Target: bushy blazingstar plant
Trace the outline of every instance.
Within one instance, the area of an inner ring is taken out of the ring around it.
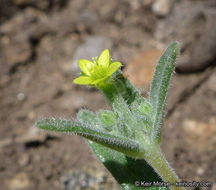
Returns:
[[[170,79],[175,67],[175,63],[179,48],[177,42],[173,42],[166,50],[159,60],[154,75],[151,85],[150,93],[148,99],[142,97],[139,91],[131,84],[129,80],[122,75],[120,62],[114,62],[110,57],[109,50],[104,50],[99,57],[93,58],[93,61],[82,59],[78,62],[81,69],[81,76],[75,79],[74,83],[82,85],[87,85],[98,88],[106,97],[113,111],[107,110],[101,110],[95,114],[90,111],[84,109],[79,111],[76,120],[48,119],[43,119],[37,122],[36,126],[45,130],[70,133],[70,132],[86,138],[95,155],[105,166],[119,183],[124,190],[151,189],[184,189],[175,185],[179,180],[173,169],[169,165],[162,153],[160,147],[165,104]],[[150,182],[145,184],[144,182]]]

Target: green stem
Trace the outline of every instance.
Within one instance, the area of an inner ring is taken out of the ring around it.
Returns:
[[[109,83],[105,83],[107,84],[99,87],[99,88],[104,94],[107,99],[107,101],[108,101],[110,105],[112,105],[114,100],[115,100],[116,96],[116,90],[113,83],[111,82]]]
[[[175,186],[175,183],[180,181],[178,177],[165,158],[161,151],[159,147],[156,148],[152,149],[153,150],[149,152],[151,153],[145,155],[144,158],[157,172],[162,178],[164,181],[170,183],[170,187],[168,187],[172,190],[185,190],[185,188],[183,187],[179,187]]]
[[[170,187],[168,187],[172,190],[185,190],[185,188],[183,187],[179,187],[175,186],[175,182],[179,182],[179,178],[178,177],[170,166],[169,164],[163,155],[160,148],[158,144],[158,142],[156,146],[155,142],[151,142],[148,146],[143,157],[154,169],[164,181],[170,183]],[[125,106],[125,102],[121,99],[123,99],[122,95],[121,97],[122,91],[118,92],[118,86],[116,86],[111,82],[99,88],[103,92],[109,103],[113,108],[117,107],[117,109],[121,110],[122,114],[125,112],[130,113],[128,112],[127,111],[127,106]],[[144,144],[145,148],[146,144]]]

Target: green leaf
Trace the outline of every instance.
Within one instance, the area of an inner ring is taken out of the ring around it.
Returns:
[[[152,108],[151,104],[146,100],[144,99],[141,101],[137,102],[133,102],[130,107],[133,112],[137,113],[137,114],[145,116],[149,118],[150,120],[151,118]]]
[[[145,160],[141,159],[135,159],[127,156],[121,153],[105,147],[93,142],[89,141],[88,141],[90,146],[92,149],[98,160],[100,160],[110,172],[122,187],[125,190],[142,190],[144,187],[140,187],[135,186],[135,182],[138,181],[154,182],[155,181],[162,182],[162,180],[159,176],[154,170]],[[145,189],[152,190],[166,190],[169,188],[152,186],[150,187],[146,187],[145,188]]]
[[[139,143],[134,140],[133,140],[123,137],[110,134],[103,131],[98,130],[90,126],[87,126],[80,122],[76,121],[69,120],[49,119],[44,119],[37,122],[36,125],[39,128],[46,130],[60,132],[71,133],[71,132],[80,136],[88,139],[105,146],[121,152],[127,155],[135,156],[135,157],[142,153],[141,152]]]
[[[168,89],[170,80],[173,72],[175,68],[175,64],[177,55],[178,54],[179,46],[177,42],[172,42],[169,46],[159,60],[158,64],[157,64],[153,79],[151,84],[150,97],[150,103],[152,104],[153,108],[153,139],[158,140],[156,141],[160,142],[161,134],[161,128],[163,124],[163,120],[165,104]]]
[[[149,182],[158,181],[162,182],[162,180],[152,167],[144,160],[142,159],[136,159],[129,157],[124,154],[101,145],[88,140],[89,145],[92,149],[94,153],[98,160],[100,160],[110,172],[122,187],[125,190],[140,190],[144,188],[135,186],[135,181],[144,181]],[[94,119],[95,117],[92,113],[86,110],[80,110],[77,117],[78,117],[79,121],[84,122],[89,122],[89,124],[91,124],[95,123]],[[153,187],[147,187],[144,189],[155,190],[164,190],[168,188],[157,187],[151,186]]]
[[[102,89],[101,89],[107,98],[110,105],[120,121],[120,123],[118,123],[118,129],[121,134],[130,138],[139,138],[136,136],[141,136],[139,137],[145,140],[145,136],[141,137],[142,136],[140,132],[145,133],[149,133],[149,131],[145,131],[143,125],[140,125],[140,121],[136,120],[133,110],[131,109],[131,105],[134,104],[140,105],[143,102],[147,102],[140,94],[138,90],[124,77],[122,77],[122,73],[119,71],[117,71],[114,76],[113,79],[112,84],[109,85]],[[145,124],[145,121],[141,122]],[[120,79],[119,77],[120,74]],[[139,135],[134,135],[137,134]]]
[[[140,93],[133,85],[128,79],[123,76],[121,71],[117,71],[114,80],[115,86],[114,91],[118,91],[118,93],[120,92],[122,96],[128,105],[130,105],[135,102],[140,103],[141,103],[142,99],[144,99],[141,95]]]
[[[106,130],[111,132],[112,130],[116,130],[116,120],[115,116],[112,111],[106,110],[100,110],[98,114],[98,116],[101,122],[101,125],[104,126],[104,127]]]
[[[101,128],[101,126],[99,126],[100,122],[96,115],[92,112],[86,109],[80,109],[77,115],[77,118],[82,118],[82,120],[79,120],[83,123],[88,123],[92,126],[94,126],[94,128]]]

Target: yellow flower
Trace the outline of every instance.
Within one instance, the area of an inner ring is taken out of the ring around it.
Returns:
[[[111,57],[110,59],[110,54],[108,49],[105,49],[98,58],[96,57],[92,59],[92,62],[88,60],[84,59],[80,59],[79,62],[79,66],[82,72],[80,77],[76,78],[73,82],[80,85],[86,85],[99,86],[99,85],[104,83],[104,81],[108,78],[122,66],[123,65],[119,62],[112,62]]]

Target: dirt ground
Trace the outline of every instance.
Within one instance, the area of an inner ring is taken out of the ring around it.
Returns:
[[[165,1],[165,8],[158,11],[154,9],[156,1],[152,0],[133,1],[125,0],[92,0],[10,0],[0,0],[0,190],[22,190],[26,189],[37,190],[53,190],[62,189],[60,179],[67,171],[74,170],[97,163],[91,151],[83,139],[72,135],[62,135],[37,131],[34,127],[35,121],[43,117],[62,117],[67,118],[76,117],[77,111],[81,108],[87,108],[94,111],[103,108],[109,108],[104,97],[96,90],[74,85],[72,81],[77,75],[76,63],[74,59],[78,49],[85,45],[86,40],[93,36],[95,40],[89,49],[98,49],[98,39],[105,39],[103,44],[104,48],[110,48],[111,54],[115,59],[122,61],[129,77],[140,88],[144,95],[149,87],[145,86],[150,80],[154,66],[151,60],[156,60],[167,45],[173,40],[178,40],[182,48],[177,67],[171,86],[167,102],[167,108],[163,136],[162,150],[181,179],[185,181],[208,181],[212,183],[216,183],[216,75],[215,48],[215,37],[216,31],[211,24],[216,11],[215,1],[205,0],[206,5],[200,0]],[[193,22],[192,27],[184,27],[175,31],[186,9],[178,16],[178,8],[190,2],[187,6],[193,6],[194,10],[191,14],[195,14],[196,6],[203,15]],[[140,67],[139,75],[149,73],[150,76],[140,82],[133,69]],[[169,23],[167,31],[162,27]],[[108,40],[108,45],[104,42]]]

